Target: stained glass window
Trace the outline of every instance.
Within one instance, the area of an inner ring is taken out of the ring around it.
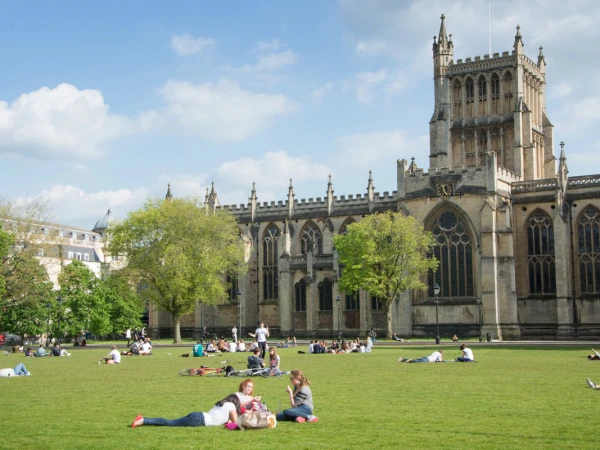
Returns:
[[[295,284],[295,311],[299,312],[306,311],[306,283],[305,279],[301,279],[300,281]]]
[[[310,220],[304,227],[300,235],[301,243],[301,253],[305,254],[312,249],[313,253],[320,255],[322,254],[322,235],[318,227]]]
[[[323,280],[323,281],[318,284],[319,298],[319,310],[324,311],[329,311],[333,310],[332,288],[332,284],[328,277]]]
[[[279,229],[274,224],[270,224],[264,232],[263,239],[263,300],[274,300],[278,299],[278,248],[277,244],[280,233]]]
[[[596,293],[600,291],[600,210],[593,206],[588,206],[582,213],[578,223],[578,242],[579,276],[581,293]]]
[[[528,239],[528,260],[529,294],[545,294],[556,293],[555,256],[553,226],[552,221],[549,216],[542,211],[537,210],[533,213],[528,223],[527,235]]]

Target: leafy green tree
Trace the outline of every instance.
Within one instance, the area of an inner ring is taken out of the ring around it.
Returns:
[[[3,225],[0,221],[0,263],[4,264],[8,256],[10,247],[13,242],[13,236],[3,230]],[[6,285],[4,273],[4,270],[0,270],[0,299],[3,299],[6,291]]]
[[[111,333],[117,334],[121,333],[129,327],[136,328],[142,328],[141,318],[144,312],[144,306],[143,301],[130,284],[124,272],[120,271],[116,271],[108,274],[101,282],[106,287],[105,292],[106,298],[105,302],[108,307],[111,329]]]
[[[110,321],[109,308],[106,303],[109,293],[108,287],[81,261],[75,260],[70,264],[64,267],[58,278],[60,289],[59,294],[62,299],[61,312],[61,334],[73,337],[77,337],[83,330],[88,330],[94,334],[103,335],[112,331]],[[58,323],[53,322],[53,331],[58,333]]]
[[[216,304],[225,300],[227,286],[225,274],[238,274],[246,270],[243,246],[236,220],[229,212],[223,211],[208,213],[197,198],[169,200],[149,199],[140,210],[130,213],[124,222],[111,224],[107,230],[110,240],[107,250],[110,255],[123,257],[126,262],[126,270],[134,280],[143,282],[147,287],[141,295],[148,301],[171,313],[173,320],[174,342],[180,342],[180,323],[182,316],[193,312],[197,300],[206,305]]]
[[[385,309],[387,322],[387,339],[392,337],[392,321],[391,310],[393,302],[402,293],[409,289],[422,289],[426,287],[421,280],[424,274],[437,268],[438,262],[434,257],[427,257],[435,241],[431,234],[423,229],[413,217],[405,216],[400,213],[387,212],[368,216],[359,222],[348,226],[347,234],[334,236],[334,243],[339,256],[339,262],[344,267],[339,283],[341,291],[350,292],[363,289],[380,300]]]

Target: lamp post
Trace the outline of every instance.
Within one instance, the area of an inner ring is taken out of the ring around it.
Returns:
[[[241,317],[242,317],[241,310],[242,312],[241,297],[242,294],[238,289],[235,294],[237,299],[238,305],[238,324],[239,322],[238,336],[242,336],[242,326]]]
[[[438,311],[438,307],[439,301],[438,296],[440,292],[440,288],[436,281],[433,289],[435,297],[436,311],[436,328],[437,332],[436,339],[436,344],[440,344],[439,327]]]
[[[58,304],[58,340],[59,346],[61,343],[61,327],[60,323],[61,319],[61,308],[62,302],[63,300],[61,296],[58,296],[57,300]]]
[[[49,329],[50,323],[50,313],[51,305],[49,302],[46,304],[47,310],[47,330],[46,347],[48,347],[49,343],[49,339],[50,333]]]
[[[478,306],[479,324],[479,342],[481,342],[483,341],[482,334],[482,302],[480,297],[476,297],[476,301]]]
[[[340,326],[341,318],[340,320],[341,314],[341,299],[339,296],[336,298],[336,302],[338,311],[338,342],[341,338],[340,330]]]

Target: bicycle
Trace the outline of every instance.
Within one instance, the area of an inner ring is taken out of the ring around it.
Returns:
[[[182,369],[177,373],[181,376],[210,376],[208,377],[216,376],[220,376],[225,373],[225,367],[219,368],[213,368],[202,366],[199,368],[194,368]]]
[[[234,370],[225,375],[231,377],[243,377],[260,376],[265,378],[274,377],[279,377],[285,372],[283,372],[269,368],[257,368],[253,369]]]

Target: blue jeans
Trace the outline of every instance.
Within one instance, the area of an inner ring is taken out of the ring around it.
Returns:
[[[415,359],[410,362],[414,363],[429,362],[430,362],[428,357],[426,356],[418,359]]]
[[[309,415],[312,415],[312,409],[305,405],[300,405],[293,408],[287,409],[282,412],[277,414],[276,417],[277,421],[293,421],[298,417],[302,417],[307,419]]]
[[[183,427],[188,427],[205,426],[205,421],[204,414],[200,412],[193,412],[186,416],[172,420],[161,418],[144,418],[143,425],[164,426]]]
[[[19,375],[23,376],[28,374],[29,373],[25,367],[23,363],[19,363],[14,369],[15,373],[15,375],[19,376]]]
[[[470,359],[465,357],[459,357],[458,356],[457,361],[462,362],[472,362],[474,361]]]

